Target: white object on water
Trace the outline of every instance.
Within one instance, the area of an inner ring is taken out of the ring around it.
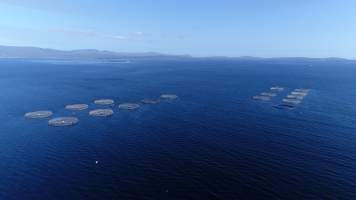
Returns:
[[[90,117],[91,116],[98,117],[107,117],[113,115],[114,113],[112,109],[96,109],[89,112]]]
[[[57,117],[59,118],[55,118],[48,121],[48,124],[51,126],[71,126],[77,124],[79,121],[79,119],[75,117]]]
[[[292,95],[299,96],[306,96],[309,94],[305,92],[291,92]]]
[[[278,95],[276,93],[268,92],[263,92],[259,95],[263,96],[274,97]]]
[[[307,93],[311,90],[309,89],[300,88],[293,90],[296,92],[300,92]]]
[[[98,161],[95,161],[95,164],[98,164]]]
[[[130,110],[138,109],[140,106],[139,104],[133,103],[124,103],[119,105],[119,109],[123,109]]]
[[[282,87],[278,86],[274,86],[269,89],[271,90],[278,91],[282,91],[285,89]]]
[[[73,105],[69,105],[65,106],[66,109],[71,110],[77,111],[84,110],[88,108],[88,105],[86,104],[71,104]]]
[[[114,100],[110,99],[97,99],[99,100],[95,100],[94,103],[98,105],[110,105],[114,104]]]
[[[49,117],[53,115],[53,112],[52,111],[44,110],[45,111],[41,111],[29,112],[24,115],[27,118],[37,119],[40,118],[45,118]]]
[[[160,97],[160,98],[169,100],[173,100],[178,98],[178,96],[174,94],[162,94]]]

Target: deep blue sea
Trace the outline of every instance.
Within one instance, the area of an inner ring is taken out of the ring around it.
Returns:
[[[207,60],[201,59],[179,60],[141,60],[128,63],[88,61],[22,60],[4,59],[0,61],[0,200],[76,200],[153,199],[157,200],[220,199],[228,200],[237,199],[356,199],[356,62],[342,61],[255,60]],[[50,109],[54,112],[53,117],[64,116],[77,116],[80,120],[77,125],[69,127],[52,127],[47,124],[48,119],[24,119],[25,112]],[[282,98],[295,88],[310,88],[310,93],[301,104],[290,110],[277,109],[272,106],[280,103]],[[144,98],[157,98],[163,93],[177,94],[179,98],[173,101],[164,101],[155,105],[142,105],[140,109],[133,111],[118,110],[117,104],[125,102],[139,102]],[[87,111],[99,107],[92,102],[101,98],[111,98],[115,100],[114,115],[108,118],[92,118]],[[286,89],[269,102],[254,101],[252,97],[276,85]],[[63,106],[74,103],[89,103],[89,110],[75,112],[66,110]]]

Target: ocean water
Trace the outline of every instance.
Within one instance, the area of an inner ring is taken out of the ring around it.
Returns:
[[[193,199],[356,199],[356,63],[345,61],[316,61],[310,62],[294,60],[255,61],[211,60],[202,59],[167,61],[159,60],[123,62],[71,62],[0,59],[0,200],[85,199],[166,199],[170,200]],[[113,107],[115,114],[108,118],[93,118],[88,115],[89,110],[74,112],[63,109],[66,104],[88,103],[91,110],[97,108],[92,101],[101,98],[113,98],[117,103],[138,102],[144,98],[155,98],[164,93],[178,94],[179,98],[173,101],[164,101],[156,105],[143,105],[136,111],[119,110],[117,105]],[[47,123],[48,119],[30,120],[23,117],[25,112],[47,109],[54,111],[54,116],[77,116],[80,120],[77,125],[70,127],[50,127]],[[310,88],[310,94],[293,110],[283,110],[272,108],[294,88]],[[251,98],[275,85],[286,87],[284,91],[269,102],[255,101]]]

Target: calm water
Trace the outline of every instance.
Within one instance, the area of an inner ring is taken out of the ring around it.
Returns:
[[[319,62],[309,63],[286,61],[282,62],[193,60],[189,61],[140,61],[129,63],[71,62],[8,60],[0,60],[0,200],[77,199],[232,199],[356,199],[356,63],[338,62]],[[114,107],[115,114],[112,118],[100,119],[88,117],[88,111],[73,112],[64,110],[65,104],[80,103],[89,103],[91,109],[96,108],[92,101],[99,98],[111,98],[119,102],[137,102],[144,98],[155,98],[162,93],[174,93],[180,96],[178,100],[165,102],[155,105],[145,105],[135,112],[121,111]],[[76,126],[61,128],[48,127],[47,120],[28,120],[23,117],[24,112],[49,109],[55,112],[54,116],[75,115],[81,120]],[[279,110],[272,107],[292,90],[299,87],[310,88],[310,93],[301,104],[292,110]],[[252,97],[274,85],[281,85],[287,89],[269,103],[253,102]]]

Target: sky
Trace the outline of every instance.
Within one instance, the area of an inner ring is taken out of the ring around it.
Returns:
[[[96,49],[123,52],[158,52],[172,54],[189,54],[195,56],[248,56],[271,57],[331,57],[356,58],[356,0],[350,0],[181,0],[33,0],[0,0],[0,45],[23,46],[32,46],[65,50],[76,49]]]

